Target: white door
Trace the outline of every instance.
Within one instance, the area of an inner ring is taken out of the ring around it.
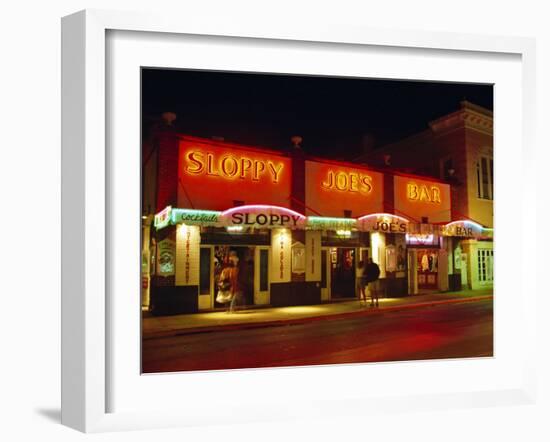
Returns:
[[[266,246],[259,246],[255,248],[254,261],[254,305],[265,305],[270,303],[270,298],[269,283],[270,279],[269,274],[270,265],[269,264],[270,248]]]

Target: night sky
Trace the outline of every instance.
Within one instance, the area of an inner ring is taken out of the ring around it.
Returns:
[[[493,110],[493,89],[491,85],[358,79],[342,78],[173,70],[142,69],[142,103],[144,136],[162,112],[170,111],[177,114],[176,126],[182,133],[209,138],[213,136],[223,137],[227,141],[276,149],[288,149],[291,135],[303,136],[302,147],[307,154],[344,159],[352,159],[361,153],[364,136],[368,135],[377,147],[427,129],[429,121],[458,109],[460,101],[464,99]]]

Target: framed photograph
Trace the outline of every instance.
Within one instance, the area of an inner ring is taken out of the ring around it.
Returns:
[[[533,174],[527,173],[535,155],[533,136],[534,88],[534,43],[531,39],[408,31],[390,32],[325,24],[302,27],[265,23],[213,23],[201,17],[183,24],[174,17],[87,10],[62,19],[63,186],[62,191],[62,423],[85,432],[346,415],[371,412],[533,403],[535,392],[535,282],[522,270],[522,278],[506,279],[535,252],[525,227],[536,214],[533,202],[518,213],[515,201],[534,202]],[[508,232],[514,232],[522,248],[506,248]],[[374,281],[376,296],[364,286]]]

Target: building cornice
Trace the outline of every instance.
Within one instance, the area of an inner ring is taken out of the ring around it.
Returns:
[[[468,102],[461,102],[461,109],[438,119],[429,122],[429,126],[436,135],[451,130],[459,128],[476,130],[491,136],[493,135],[493,113],[490,111],[481,107]]]

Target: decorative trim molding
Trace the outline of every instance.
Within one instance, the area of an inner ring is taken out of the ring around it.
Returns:
[[[491,136],[493,135],[493,113],[481,107],[463,100],[460,110],[447,115],[428,123],[434,133],[439,133],[458,128],[465,128],[477,130]]]

